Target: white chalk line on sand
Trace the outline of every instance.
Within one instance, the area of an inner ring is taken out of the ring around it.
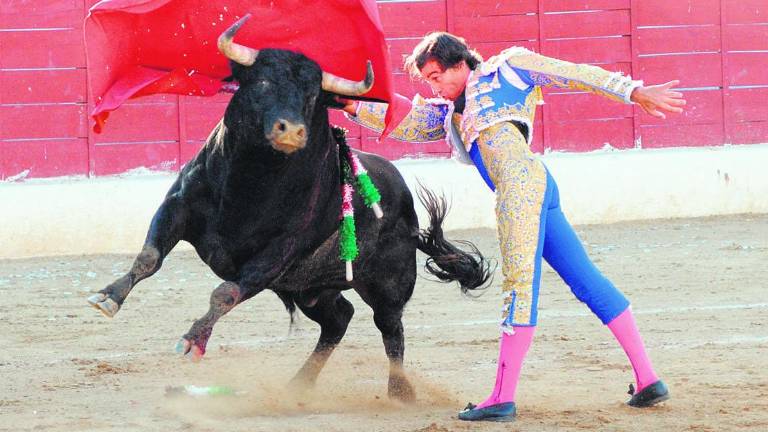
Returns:
[[[694,306],[667,307],[663,308],[651,308],[639,310],[633,310],[634,315],[658,314],[715,311],[726,310],[759,309],[768,308],[768,303],[752,303],[750,304],[716,305]],[[564,318],[590,316],[594,315],[588,310],[555,310],[539,309],[539,316],[543,318]],[[453,322],[447,322],[439,324],[431,324],[406,326],[410,329],[422,329],[441,328],[449,326],[468,326],[499,323],[498,319],[494,320],[477,320]]]
[[[671,313],[755,309],[761,309],[768,308],[768,303],[750,303],[744,304],[692,306],[669,307],[663,308],[650,308],[638,311],[632,311],[637,315]],[[768,342],[768,336],[733,336],[725,339],[702,341],[690,344],[681,344],[677,342],[671,345],[662,345],[666,349],[685,349],[696,348],[711,345],[727,345],[760,344]],[[224,346],[237,346],[249,348],[257,348],[294,339],[296,335],[272,336],[253,338],[248,340],[219,343]],[[499,320],[473,320],[469,321],[449,322],[431,325],[406,325],[406,331],[438,328],[492,324],[497,324]],[[83,357],[93,357],[99,360],[126,358],[133,358],[145,355],[154,355],[162,353],[154,350],[143,350],[128,352],[94,355]],[[544,318],[553,318],[588,316],[593,315],[588,311],[556,310],[542,310],[538,313]],[[49,365],[68,361],[72,358],[67,358],[48,362]]]
[[[725,339],[708,341],[701,341],[693,343],[684,344],[682,345],[676,342],[666,344],[662,344],[662,348],[667,349],[675,349],[684,348],[688,349],[693,348],[697,348],[714,345],[718,346],[725,345],[742,345],[740,344],[755,345],[762,344],[768,342],[768,336],[752,336],[732,335]]]

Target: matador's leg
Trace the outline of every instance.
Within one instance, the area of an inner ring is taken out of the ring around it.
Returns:
[[[502,257],[504,303],[502,328],[495,386],[490,396],[474,408],[460,413],[459,418],[465,420],[474,420],[489,417],[505,419],[514,418],[516,410],[514,401],[517,385],[523,362],[533,338],[536,321],[536,304],[543,246],[541,231],[545,223],[546,213],[542,208],[546,201],[547,193],[546,169],[531,153],[524,138],[517,128],[510,123],[503,123],[481,132],[478,143],[485,166],[496,187],[497,200],[496,210],[499,240]]]
[[[542,218],[547,213],[542,209],[547,191],[547,177],[545,167],[529,149],[524,137],[512,123],[504,122],[482,131],[477,142],[487,170],[496,187],[496,209],[498,236],[502,260],[504,306],[503,311],[503,325],[510,330],[512,325],[536,325],[536,309],[543,243],[541,234]]]

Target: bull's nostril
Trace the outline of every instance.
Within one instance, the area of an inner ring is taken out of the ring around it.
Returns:
[[[279,121],[278,124],[278,130],[281,132],[285,132],[286,130],[286,126],[285,122],[281,121]]]
[[[296,132],[298,137],[303,138],[305,135],[305,129],[304,127],[300,127]]]

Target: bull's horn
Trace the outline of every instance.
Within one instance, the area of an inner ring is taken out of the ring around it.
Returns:
[[[322,79],[322,86],[323,90],[345,96],[358,96],[366,93],[372,88],[374,79],[372,64],[369,59],[367,62],[367,71],[365,79],[361,81],[354,81],[339,77],[327,72],[323,72]]]
[[[234,36],[240,28],[251,16],[251,14],[247,14],[231,26],[219,36],[217,43],[218,50],[228,58],[244,66],[251,66],[255,61],[259,53],[258,50],[232,42]]]

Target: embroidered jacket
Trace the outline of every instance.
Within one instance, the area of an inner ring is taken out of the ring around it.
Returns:
[[[540,85],[580,90],[596,93],[616,101],[628,103],[633,89],[642,85],[642,81],[636,81],[617,72],[610,72],[596,66],[572,63],[540,55],[520,47],[512,47],[480,64],[469,76],[465,92],[466,103],[463,115],[453,116],[453,102],[442,99],[425,99],[417,95],[412,102],[411,110],[388,137],[411,142],[429,142],[446,138],[453,145],[454,155],[460,162],[477,164],[480,159],[474,143],[481,131],[495,124],[512,120],[527,126],[526,140],[530,146],[536,105],[543,103]],[[373,102],[360,102],[356,116],[347,116],[353,121],[366,127],[379,131],[383,130],[383,120],[387,105]]]

